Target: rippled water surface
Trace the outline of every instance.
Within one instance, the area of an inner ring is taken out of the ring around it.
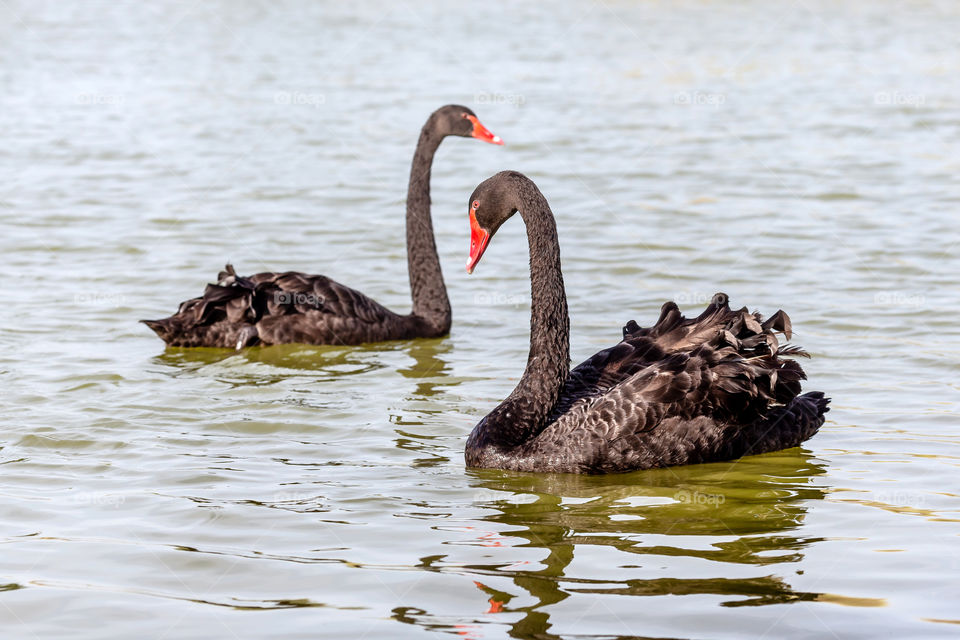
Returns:
[[[440,2],[78,2],[6,0],[0,4],[0,379],[3,434],[0,438],[0,617],[5,638],[415,637],[442,634],[473,638],[799,638],[948,637],[960,634],[960,498],[957,494],[960,354],[957,215],[960,210],[960,6],[946,2],[488,2],[458,6]],[[731,462],[596,478],[466,471],[461,454],[470,427],[511,390],[526,360],[529,302],[525,236],[518,220],[503,228],[474,276],[465,275],[467,198],[476,183],[504,167],[525,171],[538,182],[558,217],[576,362],[616,341],[626,319],[650,324],[666,299],[696,314],[716,290],[768,315],[782,306],[792,317],[798,343],[811,350],[808,385],[834,397],[824,430],[802,448]],[[244,351],[169,350],[137,319],[164,315],[201,290],[228,259],[242,271],[294,269],[328,274],[403,312],[409,308],[402,215],[408,167],[419,128],[430,111],[450,101],[470,105],[507,147],[449,138],[433,165],[434,219],[455,317],[450,338],[358,348],[283,346]]]

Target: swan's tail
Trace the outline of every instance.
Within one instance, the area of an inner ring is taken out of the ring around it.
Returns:
[[[169,342],[172,330],[171,323],[172,317],[156,320],[149,320],[143,319],[139,321],[147,326],[152,330],[165,342]]]
[[[798,446],[815,435],[823,424],[830,400],[821,392],[810,392],[796,397],[786,405],[774,407],[766,415],[749,425],[741,428],[737,437],[731,440],[731,446],[737,448],[730,457],[759,454]]]
[[[243,348],[257,342],[257,333],[254,325],[262,314],[257,303],[256,285],[249,279],[238,276],[232,266],[228,264],[218,275],[217,283],[207,285],[202,296],[182,302],[176,313],[166,318],[155,320],[140,320],[169,345],[185,347],[208,346]]]

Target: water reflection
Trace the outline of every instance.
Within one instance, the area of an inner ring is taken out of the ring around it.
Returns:
[[[443,437],[431,428],[430,418],[444,413],[449,408],[437,400],[449,388],[460,384],[461,380],[449,375],[450,367],[447,358],[452,348],[449,339],[433,340],[420,340],[409,343],[408,354],[414,361],[411,365],[397,370],[403,377],[415,381],[415,387],[412,393],[404,399],[403,403],[391,420],[397,426],[395,444],[397,448],[415,452],[420,456],[411,463],[414,467],[434,467],[449,461],[448,450]]]
[[[169,347],[162,353],[152,358],[153,363],[165,366],[163,372],[174,377],[184,374],[193,374],[211,372],[218,378],[232,384],[270,384],[286,380],[292,372],[311,373],[322,379],[333,380],[383,369],[387,366],[382,360],[382,352],[401,348],[397,346],[387,347],[378,346],[345,348],[336,346],[320,346],[297,344],[286,344],[263,347],[252,347],[239,352],[227,349],[197,348],[188,349]]]
[[[211,370],[221,373],[229,371],[241,378],[249,376],[257,383],[282,380],[295,372],[313,372],[332,379],[362,374],[384,369],[392,365],[384,360],[387,353],[404,352],[414,361],[408,367],[397,370],[405,378],[418,380],[414,396],[429,397],[438,393],[438,387],[457,383],[447,379],[450,369],[449,363],[444,357],[452,349],[449,341],[443,339],[394,342],[353,347],[295,344],[287,344],[248,348],[238,352],[232,349],[167,347],[163,352],[151,359],[154,364],[162,365],[166,374],[174,377],[186,373],[197,373],[203,370]]]
[[[478,613],[522,613],[522,618],[504,616],[511,637],[552,638],[549,606],[579,594],[631,596],[702,595],[722,596],[721,606],[757,606],[820,599],[824,594],[793,590],[786,576],[789,566],[802,560],[804,548],[822,539],[801,535],[809,501],[824,499],[827,490],[816,480],[827,472],[824,464],[800,448],[723,464],[697,465],[611,476],[537,475],[482,471],[470,471],[478,503],[494,511],[482,520],[498,525],[472,542],[493,549],[497,547],[532,547],[547,551],[540,568],[528,570],[514,563],[465,566],[470,578],[488,599]],[[602,577],[582,574],[585,563],[572,564],[579,553],[595,554],[597,546],[622,552],[614,579],[607,561]],[[757,566],[749,577],[715,577],[743,573],[712,565],[704,576],[703,564],[669,562],[674,569],[668,578],[660,570],[665,558],[696,558],[717,563]],[[430,626],[440,624],[426,609],[394,609],[395,620]],[[678,566],[700,567],[684,576]],[[534,604],[512,607],[511,600],[530,601]],[[517,588],[502,588],[504,576]],[[506,542],[520,537],[525,543]],[[500,589],[487,585],[499,581]]]
[[[418,340],[409,343],[407,352],[414,362],[408,367],[399,369],[398,373],[406,378],[416,380],[417,385],[413,395],[423,398],[434,396],[441,392],[440,387],[454,386],[460,382],[448,378],[450,370],[449,361],[445,358],[451,350],[451,342],[445,338],[435,340]]]

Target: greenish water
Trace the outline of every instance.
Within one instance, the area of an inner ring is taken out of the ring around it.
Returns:
[[[445,3],[47,2],[0,2],[0,420],[0,620],[5,638],[317,638],[457,636],[469,638],[795,638],[956,637],[960,631],[960,498],[957,494],[960,350],[957,223],[960,126],[960,8],[950,3],[493,2],[453,8]],[[501,230],[474,276],[465,275],[467,197],[478,182],[504,167],[525,171],[537,181],[558,216],[576,362],[615,342],[628,318],[649,324],[667,299],[696,314],[716,290],[767,315],[782,307],[793,317],[796,342],[811,351],[808,386],[834,398],[824,430],[802,448],[727,463],[589,478],[466,471],[461,455],[468,430],[513,387],[526,361],[529,302],[525,238],[519,221]],[[434,220],[455,316],[450,338],[363,348],[284,346],[232,352],[168,350],[137,319],[164,315],[205,286],[228,259],[241,271],[296,269],[327,274],[402,312],[409,308],[402,214],[407,172],[418,130],[429,111],[447,102],[467,103],[508,146],[500,148],[459,139],[445,141],[433,169]]]

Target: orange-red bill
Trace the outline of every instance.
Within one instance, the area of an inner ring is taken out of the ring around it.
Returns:
[[[474,210],[470,210],[469,214],[471,230],[471,238],[470,251],[466,266],[467,273],[471,274],[482,256],[486,248],[490,238],[490,234],[480,226],[476,219]]]
[[[480,140],[494,144],[501,145],[505,144],[499,136],[495,135],[480,122],[476,116],[470,115],[466,115],[466,117],[473,125],[472,137],[474,137]]]

